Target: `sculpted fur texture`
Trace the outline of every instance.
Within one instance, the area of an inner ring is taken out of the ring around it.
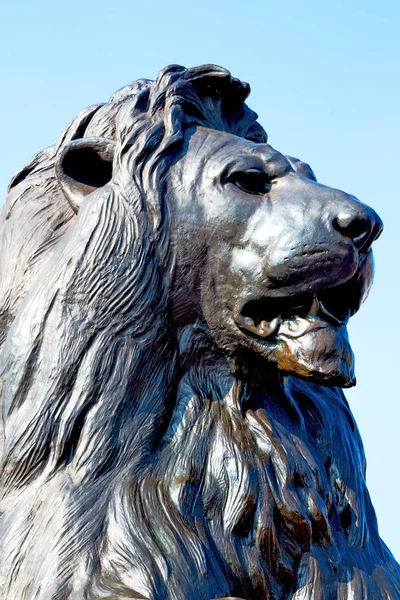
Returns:
[[[376,212],[343,192],[320,185],[307,164],[276,152],[245,102],[250,87],[213,64],[189,69],[174,65],[162,70],[154,82],[141,79],[116,92],[108,103],[91,106],[74,119],[55,146],[41,152],[12,179],[0,223],[0,382],[2,424],[0,595],[3,600],[84,600],[143,598],[150,600],[190,600],[235,597],[247,600],[395,600],[400,598],[400,569],[380,538],[365,481],[365,461],[360,437],[341,388],[354,384],[353,358],[345,326],[369,291],[373,268],[371,245],[383,227]]]

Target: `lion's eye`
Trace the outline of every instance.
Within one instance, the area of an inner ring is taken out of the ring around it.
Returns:
[[[269,177],[263,172],[256,170],[246,170],[248,171],[243,171],[231,173],[225,180],[227,183],[231,183],[243,191],[249,194],[262,196],[268,193],[271,189],[271,182]]]

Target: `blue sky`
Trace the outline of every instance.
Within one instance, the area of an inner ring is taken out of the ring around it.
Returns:
[[[189,66],[210,62],[222,65],[253,86],[249,104],[257,112],[275,148],[310,162],[320,182],[349,191],[376,209],[385,220],[386,230],[376,245],[376,282],[369,299],[351,324],[350,333],[357,360],[358,386],[346,393],[364,439],[368,463],[367,478],[383,538],[400,561],[400,470],[398,464],[400,436],[399,349],[399,266],[400,216],[398,151],[400,95],[399,72],[400,4],[394,0],[272,2],[268,0],[183,2],[78,0],[66,2],[22,1],[3,3],[0,22],[1,85],[0,113],[3,148],[0,176],[2,198],[11,175],[38,150],[55,142],[64,126],[85,106],[107,100],[114,90],[139,77],[153,78],[162,67],[173,62]]]

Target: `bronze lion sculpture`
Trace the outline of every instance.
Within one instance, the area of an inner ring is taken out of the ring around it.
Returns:
[[[92,106],[75,117],[56,145],[41,152],[12,179],[0,222],[0,372],[2,424],[0,597],[4,600],[84,600],[143,598],[151,600],[208,600],[230,596],[250,600],[389,600],[400,599],[400,569],[381,539],[365,482],[365,461],[359,433],[341,388],[354,385],[353,358],[345,326],[368,292],[373,272],[371,246],[383,227],[377,214],[352,196],[319,184],[309,166],[272,149],[255,113],[244,103],[250,87],[213,64],[189,69],[174,65],[163,70],[154,81],[138,80],[114,94],[109,103]]]

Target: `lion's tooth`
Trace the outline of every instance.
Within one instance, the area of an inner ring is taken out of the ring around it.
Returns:
[[[241,326],[255,333],[257,329],[254,321],[251,317],[240,315],[239,314],[236,318],[236,323]]]
[[[241,315],[236,318],[237,324],[245,328],[260,337],[266,338],[267,337],[274,333],[279,326],[281,322],[279,318],[275,318],[270,322],[265,320],[261,321],[257,326],[254,321],[251,317]]]
[[[278,327],[280,323],[280,319],[278,318],[274,318],[273,320],[269,322],[265,320],[261,321],[257,329],[257,334],[262,337],[267,337],[274,333]]]
[[[253,319],[250,317],[242,317],[241,315],[240,319],[243,325],[248,327],[255,328],[255,324]]]
[[[279,334],[281,336],[293,338],[299,337],[303,335],[313,328],[313,322],[304,318],[296,318],[296,319],[285,321],[282,323]]]
[[[316,296],[314,296],[312,304],[310,310],[308,314],[311,316],[317,316],[320,310],[320,305],[319,301]]]
[[[341,321],[328,310],[326,308],[322,302],[320,302],[321,313],[327,316],[335,322],[338,326],[340,325],[344,325],[345,323]]]

